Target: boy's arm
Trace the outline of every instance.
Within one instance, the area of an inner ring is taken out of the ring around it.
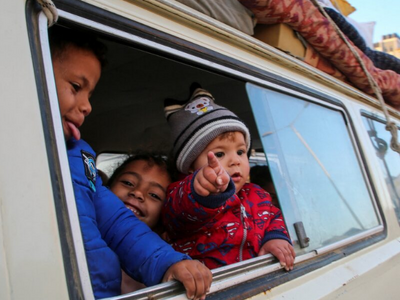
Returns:
[[[171,184],[168,188],[167,197],[162,210],[162,216],[163,222],[166,227],[169,236],[172,240],[184,238],[191,235],[196,231],[210,222],[220,211],[221,206],[234,194],[235,190],[233,182],[229,185],[227,190],[223,193],[203,197],[197,194],[193,188],[193,184],[195,173],[188,176],[182,181]]]
[[[184,255],[173,250],[171,246],[166,243],[147,227],[147,225],[136,218],[111,191],[102,186],[101,179],[95,175],[93,150],[83,141],[68,145],[68,153],[70,168],[74,186],[74,190],[88,262],[93,287],[96,297],[103,298],[114,294],[119,287],[106,280],[115,280],[121,273],[119,266],[121,264],[126,272],[132,277],[144,283],[149,286],[160,283],[167,271],[184,284],[188,295],[194,295],[198,298],[204,296],[211,283],[212,273],[204,266]],[[85,162],[86,154],[91,154],[90,170]],[[108,264],[103,259],[110,260]],[[187,264],[190,268],[184,268]],[[103,275],[107,275],[105,279]]]
[[[191,260],[188,256],[175,251],[170,245],[165,242],[144,223],[128,210],[116,196],[107,189],[103,187],[99,187],[99,196],[96,200],[96,212],[99,216],[97,219],[99,228],[104,239],[111,249],[116,253],[120,260],[123,269],[132,277],[140,281],[149,286],[165,281],[175,279],[181,282],[185,287],[189,298],[204,298],[209,289],[212,279],[212,275],[209,269],[199,262]]]
[[[288,271],[292,269],[294,261],[295,256],[295,252],[293,248],[291,240],[289,238],[282,214],[279,208],[272,205],[266,206],[269,211],[270,221],[269,225],[266,229],[264,237],[262,241],[262,246],[259,251],[258,255],[260,256],[265,254],[270,253],[276,257],[280,262],[283,267]],[[259,197],[263,198],[262,200],[266,202],[272,202],[271,196],[267,192],[260,188],[257,193]]]
[[[264,229],[264,236],[262,240],[262,244],[263,244],[272,239],[282,239],[287,241],[291,244],[292,243],[289,237],[284,221],[281,210],[272,204],[272,199],[269,193],[256,184],[251,183],[247,185],[249,186],[250,193],[247,197],[254,200],[251,202],[257,201],[260,205],[258,206],[264,210],[258,212],[258,214],[262,214],[264,219],[267,215],[266,223],[264,224],[269,224]]]
[[[208,223],[219,213],[221,208],[228,199],[234,195],[235,191],[235,185],[226,172],[220,165],[214,154],[210,151],[209,156],[209,164],[197,171],[193,174],[188,176],[182,181],[171,184],[167,193],[167,200],[164,205],[163,210],[163,220],[169,234],[172,239],[178,239],[187,237],[200,228]]]
[[[291,244],[291,241],[288,235],[285,223],[284,222],[282,214],[280,210],[274,206],[271,206],[270,211],[270,217],[271,219],[269,225],[266,229],[262,242],[262,244],[263,244],[273,239],[281,239],[285,240],[289,243]]]
[[[125,207],[121,201],[110,191],[105,187],[97,185],[97,196],[94,200],[97,224],[102,237],[110,248],[117,254],[124,270],[132,277],[149,286],[160,283],[167,269],[175,263],[185,259],[191,258],[176,252],[144,223],[137,219],[135,215]]]

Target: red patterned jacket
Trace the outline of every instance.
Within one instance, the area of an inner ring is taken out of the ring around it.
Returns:
[[[249,183],[244,185],[238,194],[234,194],[235,188],[232,179],[225,193],[204,197],[198,195],[193,188],[193,174],[188,176],[183,180],[170,185],[167,192],[167,200],[163,208],[163,220],[173,247],[177,250],[203,262],[211,269],[256,257],[261,246],[266,242],[272,239],[283,239],[291,243],[280,210],[272,205],[270,195],[257,185]]]

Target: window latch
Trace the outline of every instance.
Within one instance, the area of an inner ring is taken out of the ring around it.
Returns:
[[[307,237],[303,223],[304,222],[296,222],[295,224],[294,222],[294,226],[299,243],[300,247],[301,248],[305,248],[309,246],[310,237]]]

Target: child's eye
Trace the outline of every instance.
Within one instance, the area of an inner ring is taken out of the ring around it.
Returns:
[[[81,88],[81,86],[79,84],[75,83],[71,83],[72,86],[75,91],[78,92]]]
[[[125,185],[130,187],[134,187],[134,184],[129,181],[124,180],[120,181]]]
[[[222,152],[217,152],[213,154],[218,158],[222,158],[224,155],[224,153]]]
[[[149,193],[150,196],[155,199],[161,201],[163,201],[163,199],[161,199],[161,197],[156,194],[153,193]]]
[[[242,155],[246,153],[245,152],[244,150],[238,150],[237,153],[240,157]]]

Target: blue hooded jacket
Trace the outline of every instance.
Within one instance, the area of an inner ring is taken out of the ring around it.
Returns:
[[[90,276],[95,298],[101,298],[115,296],[121,294],[121,268],[130,276],[148,286],[159,284],[167,270],[174,263],[191,258],[175,251],[145,224],[141,221],[109,190],[103,186],[95,165],[95,153],[87,143],[81,140],[70,139],[67,143],[68,156],[79,218]]]

